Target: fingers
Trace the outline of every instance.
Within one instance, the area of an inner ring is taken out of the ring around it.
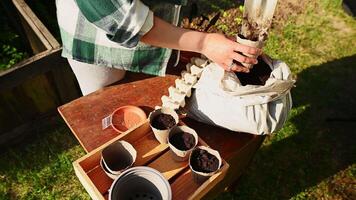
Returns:
[[[236,43],[235,46],[234,50],[238,52],[239,52],[252,55],[256,57],[258,57],[262,52],[262,50],[258,48],[248,46],[238,43]]]
[[[232,59],[236,61],[241,63],[252,64],[257,64],[258,62],[256,58],[247,57],[242,55],[238,53],[233,53],[231,56]]]
[[[240,72],[249,73],[250,71],[251,70],[245,67],[240,64],[237,64],[235,61],[231,66],[231,62],[230,64],[223,63],[219,65],[225,70],[230,72],[232,71],[236,72]]]
[[[251,71],[249,69],[241,65],[235,64],[236,65],[231,68],[233,70],[231,71],[237,72],[241,72],[248,73]]]

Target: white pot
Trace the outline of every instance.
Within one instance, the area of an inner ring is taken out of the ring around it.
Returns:
[[[218,151],[217,151],[205,146],[197,146],[192,152],[189,157],[189,166],[192,172],[194,180],[198,183],[204,182],[206,180],[212,176],[219,171],[222,165],[222,159]],[[208,173],[198,171],[192,167],[191,163],[193,152],[194,151],[200,149],[205,150],[209,153],[213,155],[218,159],[219,163],[218,168],[216,171]]]
[[[170,131],[173,127],[169,129],[163,130],[156,129],[156,128],[151,125],[154,118],[159,115],[162,114],[166,114],[170,115],[174,118],[176,126],[178,124],[179,120],[178,114],[173,110],[168,108],[160,108],[151,112],[149,116],[149,123],[152,130],[156,139],[162,144],[167,144],[168,142],[168,135]]]
[[[172,151],[174,155],[174,159],[178,161],[186,161],[189,157],[190,153],[191,153],[198,143],[198,136],[195,130],[192,129],[187,126],[176,126],[178,127],[174,127],[170,132],[168,138],[168,142],[169,146]],[[194,146],[191,149],[187,150],[182,150],[178,149],[169,141],[172,136],[179,132],[185,132],[190,134],[194,136],[195,142]]]
[[[165,179],[161,173],[156,170],[149,167],[141,166],[139,167],[134,167],[129,169],[124,172],[114,181],[109,190],[109,200],[134,199],[139,199],[162,200],[172,200],[172,193],[171,188],[169,182]]]

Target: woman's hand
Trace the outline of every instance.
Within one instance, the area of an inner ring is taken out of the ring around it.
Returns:
[[[142,42],[155,46],[201,53],[228,71],[249,72],[247,68],[242,66],[241,63],[256,64],[258,59],[247,57],[239,53],[246,53],[252,55],[257,58],[262,53],[261,49],[246,46],[238,43],[228,38],[221,34],[200,32],[181,28],[174,26],[156,17],[154,19],[154,25],[150,31],[144,35],[141,39]]]
[[[249,69],[241,65],[241,63],[253,64],[257,64],[257,59],[256,59],[262,52],[262,50],[257,48],[246,46],[233,41],[221,34],[214,33],[210,33],[206,35],[206,36],[203,42],[202,53],[207,57],[214,62],[218,64],[226,70],[228,71],[243,72],[249,72]],[[245,53],[249,54],[254,55],[254,58],[247,57],[239,53]]]

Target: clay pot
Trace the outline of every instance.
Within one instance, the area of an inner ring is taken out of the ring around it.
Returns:
[[[116,109],[110,116],[106,117],[102,120],[102,125],[103,129],[105,129],[111,126],[116,132],[120,133],[124,133],[131,129],[133,129],[146,121],[147,117],[144,111],[140,108],[136,106],[127,105],[129,106],[127,106],[123,106]]]
[[[198,136],[196,132],[192,129],[187,126],[177,126],[172,129],[169,134],[168,141],[169,146],[173,153],[173,158],[178,161],[186,161],[189,157],[190,153],[191,153],[198,143]],[[181,132],[184,132],[190,134],[194,137],[194,146],[187,150],[184,150],[180,149],[173,144],[172,143],[171,138],[176,134]]]

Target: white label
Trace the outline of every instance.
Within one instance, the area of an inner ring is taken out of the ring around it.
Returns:
[[[103,120],[102,118],[102,128],[103,130],[109,127],[110,125],[111,127],[112,121],[112,115],[111,115],[107,117],[106,116]]]

